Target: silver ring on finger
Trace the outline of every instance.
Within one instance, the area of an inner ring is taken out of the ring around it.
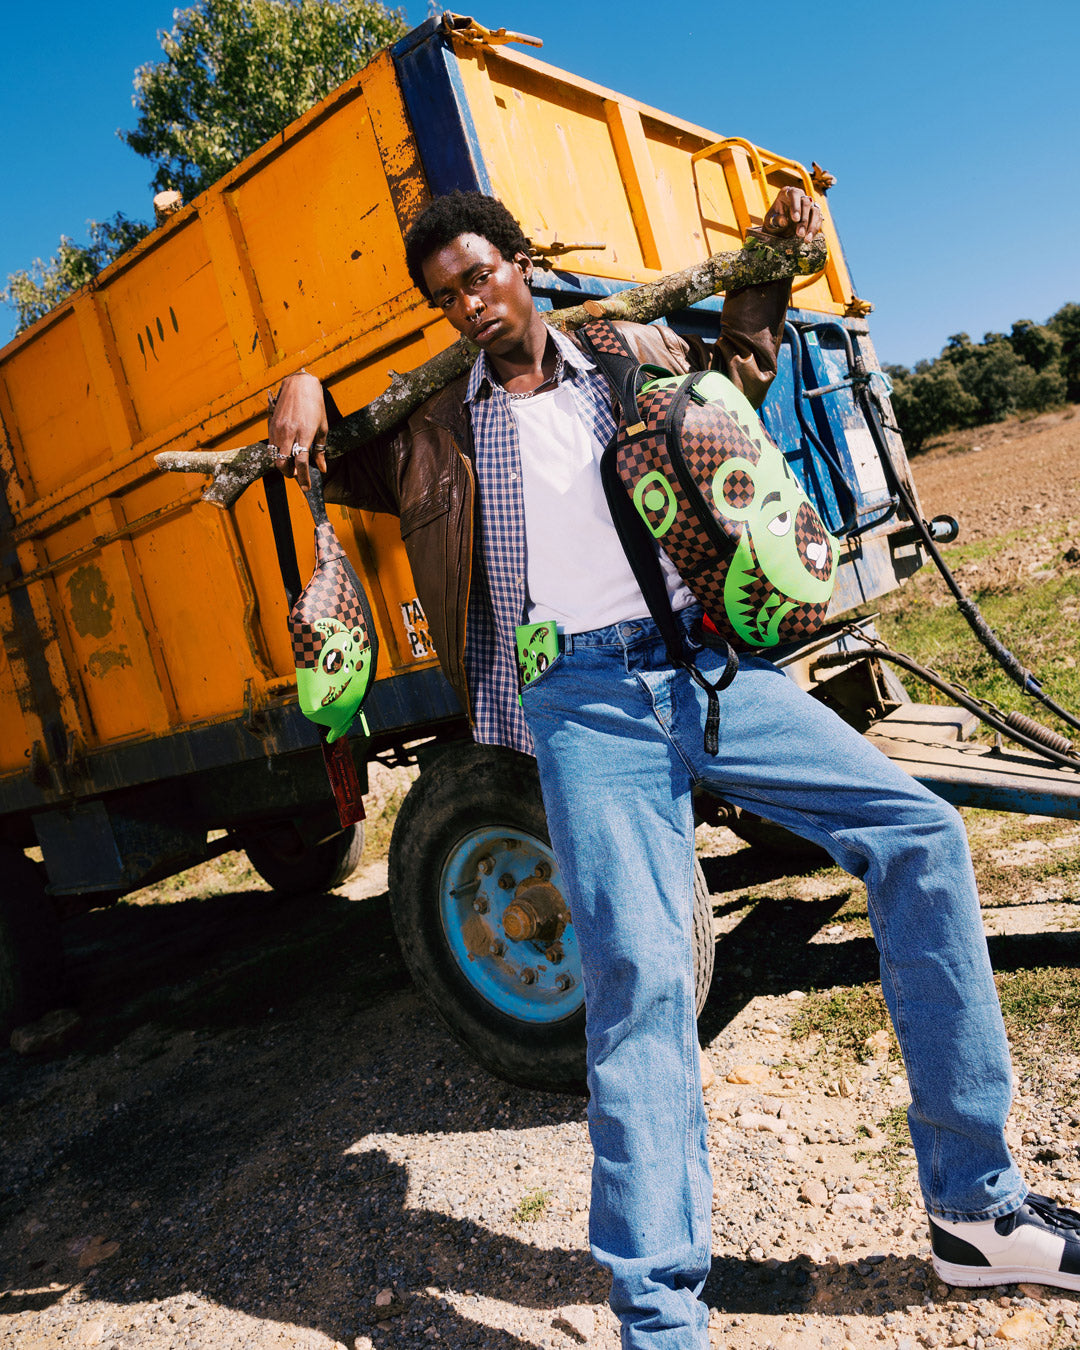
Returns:
[[[307,449],[303,445],[298,442],[294,442],[291,451],[291,455],[294,459],[299,455],[307,453]]]

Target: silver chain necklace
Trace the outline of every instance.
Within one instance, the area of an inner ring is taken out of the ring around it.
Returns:
[[[558,352],[553,375],[531,390],[520,392],[506,391],[510,400],[520,400],[529,398],[552,384],[558,384],[562,376],[564,365],[564,360],[562,352]]]

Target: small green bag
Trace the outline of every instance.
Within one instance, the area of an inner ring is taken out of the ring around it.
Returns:
[[[557,658],[561,649],[556,625],[548,620],[537,623],[518,625],[515,631],[517,663],[521,687],[526,687],[541,675]]]

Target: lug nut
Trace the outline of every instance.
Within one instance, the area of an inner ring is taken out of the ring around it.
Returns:
[[[475,912],[479,914],[486,914],[489,909],[489,903],[486,897],[478,896],[474,901],[472,906]]]
[[[550,863],[545,860],[541,860],[537,864],[534,870],[534,876],[542,880],[548,880],[552,874],[552,869]]]
[[[477,865],[477,872],[483,875],[490,875],[494,870],[495,865],[493,860],[489,855],[485,855],[478,860]]]
[[[516,884],[512,875],[508,873],[504,873],[499,879],[498,883],[499,887],[505,890],[510,890],[514,888]]]
[[[489,954],[495,957],[502,957],[505,953],[505,944],[500,940],[497,939],[489,945]]]
[[[534,969],[525,966],[520,972],[519,978],[521,983],[528,985],[532,985],[536,980],[536,973]]]
[[[574,983],[573,977],[568,974],[564,973],[558,976],[555,981],[555,987],[560,991],[564,992],[570,989]]]
[[[505,909],[502,916],[502,926],[507,936],[514,942],[534,939],[537,929],[536,914],[528,907],[513,900]]]

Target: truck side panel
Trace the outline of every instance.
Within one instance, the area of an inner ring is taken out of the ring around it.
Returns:
[[[263,495],[256,487],[225,515],[198,504],[200,484],[158,473],[151,457],[159,449],[230,448],[264,435],[267,391],[300,364],[320,375],[347,410],[384,391],[390,369],[409,370],[452,341],[454,332],[411,288],[401,236],[430,190],[477,186],[501,194],[539,244],[604,242],[604,251],[572,250],[539,280],[540,302],[570,303],[591,289],[617,289],[737,244],[783,182],[808,182],[802,167],[741,140],[728,140],[513,52],[469,46],[431,22],[384,54],[0,353],[0,467],[10,520],[0,590],[4,638],[0,711],[12,726],[0,740],[0,800],[44,803],[170,771],[277,754],[316,739],[295,712],[284,599]],[[332,508],[332,518],[372,597],[383,657],[368,716],[374,733],[403,733],[455,715],[452,697],[438,673],[395,520]],[[837,246],[829,270],[799,290],[800,313],[849,323],[850,282]],[[887,548],[871,541],[846,565],[859,597],[895,585]],[[302,575],[313,566],[311,526],[299,494],[290,494]],[[720,302],[673,320],[715,337]],[[539,149],[524,174],[518,147],[527,141]]]
[[[285,370],[330,351],[344,397],[364,402],[385,387],[385,367],[372,361],[385,346],[405,369],[434,350],[423,332],[436,318],[410,290],[400,233],[426,192],[389,56],[384,56],[0,354],[1,466],[9,518],[9,565],[0,576],[0,610],[5,638],[0,664],[0,775],[25,775],[32,762],[44,798],[77,785],[72,768],[135,737],[166,738],[221,719],[242,717],[292,694],[292,660],[284,622],[284,599],[262,493],[256,490],[225,516],[198,506],[199,486],[158,474],[151,455],[164,445],[245,444],[264,434],[266,392]],[[373,597],[382,648],[382,679],[433,663],[396,527],[380,521],[374,548],[359,516],[333,507],[334,520]],[[314,567],[311,523],[299,494],[294,494],[294,531],[302,574]],[[394,590],[383,596],[377,555],[394,555],[382,571]],[[383,701],[390,713],[407,705],[397,696]]]
[[[854,294],[828,206],[802,165],[738,138],[721,139],[711,132],[574,77],[509,48],[478,49],[453,40],[460,81],[492,191],[508,203],[536,243],[604,242],[606,249],[563,254],[567,270],[639,283],[687,266],[719,250],[739,248],[748,226],[760,223],[778,188],[796,183],[820,201],[831,259],[823,275],[796,281],[796,303],[801,307],[841,316]],[[526,174],[517,146],[533,146]],[[403,85],[412,106],[412,84],[403,66]]]

